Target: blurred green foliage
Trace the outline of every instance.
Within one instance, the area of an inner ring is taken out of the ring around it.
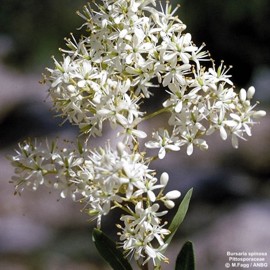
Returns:
[[[175,4],[179,3],[181,7],[179,10],[179,16],[183,22],[188,26],[187,30],[191,33],[196,44],[198,45],[205,42],[213,58],[219,65],[219,61],[224,60],[226,65],[233,65],[233,69],[230,72],[233,76],[235,83],[243,86],[248,83],[253,71],[256,66],[270,66],[270,9],[269,0],[226,0],[222,1],[212,0],[174,0]]]
[[[80,26],[82,22],[81,18],[75,14],[76,10],[81,9],[86,2],[85,0],[45,0],[41,1],[33,0],[1,0],[0,13],[0,34],[11,36],[14,46],[9,53],[4,59],[6,63],[14,65],[18,68],[24,69],[27,68],[34,68],[38,66],[46,64],[50,62],[50,55],[59,53],[57,49],[59,46],[63,47],[64,43],[63,38],[70,35],[68,34],[72,31],[76,32],[76,28]]]
[[[180,4],[179,16],[188,27],[187,31],[191,33],[196,44],[199,45],[203,42],[205,42],[213,58],[218,62],[223,59],[227,65],[233,65],[232,73],[236,84],[244,85],[248,82],[255,66],[270,64],[270,55],[269,51],[270,43],[270,9],[269,0],[227,0],[223,1],[211,0],[173,0],[173,5]],[[0,15],[0,34],[8,34],[12,39],[14,43],[14,47],[6,57],[5,61],[20,68],[34,67],[51,63],[49,55],[57,54],[57,47],[65,47],[63,38],[69,35],[70,31],[76,33],[76,28],[80,26],[82,22],[81,18],[75,14],[75,10],[80,10],[87,0],[45,0],[41,1],[33,0],[1,0]],[[165,6],[165,0],[161,0]]]

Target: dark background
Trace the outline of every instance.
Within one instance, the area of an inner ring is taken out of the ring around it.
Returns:
[[[87,221],[88,217],[80,213],[81,206],[70,201],[58,201],[58,194],[49,194],[44,188],[37,192],[26,192],[20,197],[13,197],[13,187],[8,182],[12,175],[12,168],[5,158],[21,139],[29,136],[36,137],[57,136],[74,138],[76,131],[68,125],[58,126],[60,121],[50,113],[48,102],[43,102],[46,97],[46,88],[38,83],[46,66],[52,66],[51,54],[60,57],[58,47],[65,47],[63,37],[68,37],[71,31],[76,35],[76,30],[82,23],[82,19],[74,13],[87,2],[83,1],[59,0],[34,1],[0,0],[0,165],[0,270],[16,270],[101,269],[102,263],[91,243],[91,228]],[[224,142],[217,136],[212,137],[208,152],[195,151],[193,157],[186,157],[184,149],[157,165],[160,172],[167,170],[171,176],[171,187],[179,189],[184,193],[191,187],[195,188],[190,210],[176,241],[170,251],[173,258],[185,238],[194,241],[198,259],[198,269],[218,270],[223,269],[227,260],[226,251],[253,251],[270,252],[269,222],[270,190],[269,120],[267,115],[254,129],[253,136],[248,142],[241,142],[239,150],[233,150],[229,142]],[[187,25],[187,31],[191,33],[196,44],[205,43],[217,65],[223,60],[234,67],[230,72],[237,87],[246,87],[252,84],[257,88],[256,98],[261,102],[260,108],[268,111],[270,98],[269,90],[270,76],[270,6],[268,0],[228,0],[224,1],[208,0],[180,0],[179,18]],[[111,231],[110,219],[105,222],[105,227]]]

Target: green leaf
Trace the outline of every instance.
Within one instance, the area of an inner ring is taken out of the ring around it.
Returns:
[[[175,270],[195,270],[195,262],[194,255],[193,246],[192,242],[188,241],[183,245],[183,246],[178,255],[176,261]]]
[[[92,234],[93,240],[94,243],[97,249],[100,254],[110,265],[114,270],[132,270],[132,268],[127,259],[125,258],[120,250],[116,248],[116,243],[107,236],[100,230],[96,229],[94,229]]]
[[[192,195],[193,189],[192,187],[187,193],[179,206],[179,207],[168,229],[170,230],[170,232],[172,233],[165,237],[165,241],[168,245],[170,243],[174,235],[179,227],[183,221],[186,215],[189,205],[190,200]]]

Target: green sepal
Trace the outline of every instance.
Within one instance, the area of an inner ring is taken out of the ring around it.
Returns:
[[[187,193],[179,206],[177,211],[175,215],[168,228],[171,233],[167,236],[165,238],[165,243],[169,244],[177,230],[183,221],[186,215],[189,205],[190,200],[192,195],[193,189],[192,187]]]
[[[188,241],[183,245],[183,246],[178,255],[176,261],[175,270],[195,270],[195,262],[194,255],[193,246],[192,242]]]
[[[81,155],[84,153],[84,148],[81,142],[82,141],[77,140],[77,145],[80,156]]]
[[[115,242],[105,235],[102,231],[98,229],[94,229],[92,235],[93,241],[97,249],[100,254],[110,265],[114,270],[132,270],[132,268],[127,259],[125,258],[120,250],[116,248],[116,246]]]

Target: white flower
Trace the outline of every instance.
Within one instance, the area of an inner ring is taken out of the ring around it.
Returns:
[[[132,196],[137,197],[145,193],[146,193],[149,199],[152,203],[156,201],[156,196],[154,192],[154,190],[158,189],[163,188],[163,185],[156,185],[157,179],[154,177],[153,177],[149,179],[145,179],[145,181],[143,182],[136,181],[136,183],[134,183],[134,187],[135,186],[139,189],[132,194],[134,195]]]
[[[135,212],[132,213],[132,215],[123,215],[120,220],[124,222],[124,226],[119,225],[117,226],[121,229],[120,236],[121,245],[125,251],[129,254],[134,254],[135,261],[140,259],[140,258],[144,257],[144,265],[147,261],[152,260],[154,265],[156,265],[158,261],[169,261],[163,254],[167,246],[163,240],[164,236],[169,234],[170,232],[161,225],[160,224],[161,221],[159,217],[164,215],[164,212],[157,212],[159,208],[157,204],[147,208],[144,208],[142,203],[138,203],[135,207]],[[156,240],[159,246],[156,248],[153,247]]]
[[[199,147],[199,148],[203,150],[207,150],[208,148],[208,146],[205,140],[196,137],[199,132],[199,130],[196,126],[192,126],[182,133],[182,143],[187,144],[187,149],[186,151],[187,155],[191,155],[192,154],[194,149],[194,145]]]
[[[147,137],[147,133],[142,130],[138,129],[139,128],[132,126],[134,125],[127,125],[126,127],[125,125],[125,130],[118,132],[117,136],[120,137],[121,135],[124,144],[128,144],[131,141],[135,142],[139,140],[139,139],[143,139]],[[136,119],[139,120],[139,119],[140,118]]]
[[[214,64],[213,68],[209,68],[209,79],[211,82],[216,84],[218,82],[225,82],[230,85],[232,86],[233,84],[231,80],[229,78],[232,76],[227,74],[231,67],[227,68],[224,64],[222,61],[221,64],[216,71],[215,65]]]
[[[220,133],[220,137],[224,140],[226,140],[228,135],[226,128],[226,126],[228,126],[230,125],[228,121],[226,120],[225,115],[223,110],[221,110],[218,116],[215,112],[215,114],[210,114],[210,117],[211,125],[208,130],[207,129],[206,135],[210,135],[211,134],[217,129],[219,129]]]
[[[166,153],[166,151],[179,151],[180,149],[180,142],[179,138],[172,135],[173,136],[170,136],[167,130],[159,129],[159,130],[153,133],[152,135],[153,141],[150,141],[144,144],[148,148],[160,148],[158,155],[159,159],[163,159],[165,157]]]
[[[151,49],[153,48],[153,44],[149,42],[145,42],[144,39],[145,39],[145,35],[142,29],[136,28],[134,30],[134,34],[132,38],[132,42],[129,46],[128,44],[125,46],[125,50],[130,53],[126,56],[126,63],[129,64],[133,63],[134,62],[138,64],[139,66],[143,64],[145,60],[142,56],[141,54],[145,53]]]
[[[196,51],[198,48],[191,43],[191,34],[187,33],[183,35],[172,36],[172,37],[173,38],[164,40],[163,44],[162,44],[166,49],[166,50],[163,56],[163,60],[170,63],[174,66],[179,61],[180,61],[184,64],[189,64],[190,58],[191,58],[191,54],[189,53]]]

